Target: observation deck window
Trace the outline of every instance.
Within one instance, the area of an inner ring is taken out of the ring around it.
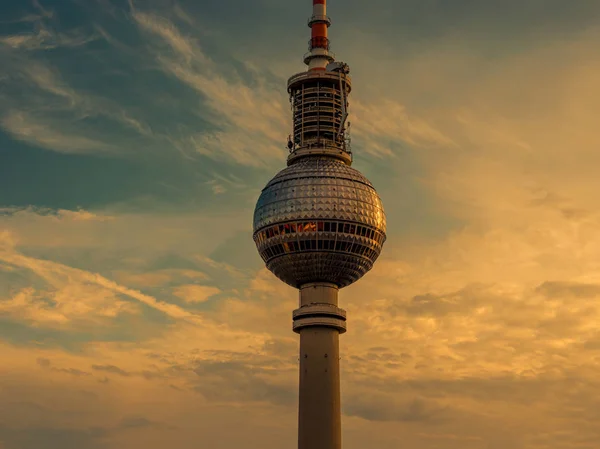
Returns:
[[[355,235],[368,238],[379,244],[383,244],[385,238],[384,234],[370,227],[351,223],[343,222],[323,221],[322,220],[310,222],[293,222],[271,226],[258,232],[255,237],[256,240],[260,245],[275,237],[293,235],[300,233],[317,232],[318,234],[327,233],[334,233],[350,235]],[[306,240],[300,240],[301,250],[305,249],[307,250],[316,249],[316,246],[302,242],[309,242]],[[297,243],[290,247],[290,251],[298,250]],[[326,241],[326,238],[319,237],[320,240]],[[288,244],[293,243],[288,240]],[[325,244],[322,248],[326,249]]]
[[[324,240],[317,240],[313,239],[311,240],[297,242],[289,242],[282,244],[277,244],[264,249],[261,253],[263,260],[267,261],[271,259],[287,253],[292,253],[298,251],[329,251],[344,252],[358,256],[366,257],[372,260],[378,257],[379,251],[364,244],[341,241],[337,241],[328,239]]]

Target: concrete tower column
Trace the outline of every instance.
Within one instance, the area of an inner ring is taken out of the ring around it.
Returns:
[[[300,334],[299,412],[298,449],[341,449],[341,415],[339,349],[339,334],[346,331],[346,312],[338,308],[338,288],[335,284],[319,283],[311,283],[300,287],[300,308],[294,311],[294,331]]]

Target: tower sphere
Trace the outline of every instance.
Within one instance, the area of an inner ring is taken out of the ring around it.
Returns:
[[[370,181],[358,171],[338,159],[327,156],[312,156],[296,160],[277,174],[262,191],[255,208],[253,224],[254,232],[253,236],[259,252],[269,270],[285,283],[297,288],[309,283],[322,282],[334,284],[341,288],[355,282],[371,269],[381,250],[386,237],[386,220],[381,200]]]

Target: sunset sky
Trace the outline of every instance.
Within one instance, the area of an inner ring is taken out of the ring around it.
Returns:
[[[295,449],[297,442],[297,336],[290,328],[298,293],[266,271],[251,238],[253,208],[263,186],[284,165],[291,118],[285,86],[289,75],[305,70],[301,55],[308,50],[310,0],[7,0],[0,2],[0,449]],[[376,267],[358,283],[340,291],[340,304],[348,313],[348,332],[341,337],[343,449],[597,449],[600,445],[600,62],[600,0],[329,0],[331,49],[352,68],[353,90],[350,100],[354,165],[375,184],[387,211],[388,239]]]

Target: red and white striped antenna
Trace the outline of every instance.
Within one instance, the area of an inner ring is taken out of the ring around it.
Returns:
[[[326,0],[313,0],[313,12],[312,17],[308,20],[308,25],[311,29],[311,39],[309,42],[309,52],[304,57],[304,62],[309,66],[308,70],[324,70],[329,63],[334,61],[335,57],[330,50],[330,45],[328,37],[328,28],[331,24],[331,19],[327,16],[326,5]]]

